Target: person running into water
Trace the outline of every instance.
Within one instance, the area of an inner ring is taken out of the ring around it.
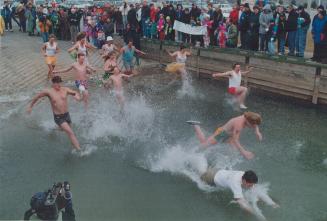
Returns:
[[[88,65],[88,61],[87,57],[89,53],[88,54],[88,49],[97,49],[97,48],[90,44],[86,41],[86,36],[85,32],[80,32],[77,36],[77,41],[72,47],[68,49],[68,53],[72,53],[71,54],[75,59],[75,53],[76,55],[80,53],[81,53],[85,55],[85,61]]]
[[[170,64],[168,64],[165,70],[167,72],[171,73],[180,74],[182,78],[185,78],[187,73],[185,65],[186,65],[187,56],[191,56],[191,51],[188,51],[184,45],[182,43],[180,46],[180,50],[173,53],[172,53],[168,51],[167,52],[171,57],[175,57],[177,61]]]
[[[135,46],[133,46],[133,40],[131,39],[129,39],[128,44],[125,46],[121,48],[120,52],[122,55],[123,64],[126,70],[125,73],[126,74],[130,75],[131,74],[137,74],[134,69],[133,57],[134,57],[135,52],[139,54],[145,55],[146,53],[135,48]]]
[[[49,42],[44,43],[41,49],[41,51],[45,58],[45,61],[48,66],[49,71],[48,72],[48,80],[52,79],[52,71],[54,70],[56,63],[57,60],[56,55],[59,51],[58,45],[56,41],[56,36],[53,34],[52,33],[49,37]]]
[[[228,189],[233,193],[233,202],[239,204],[240,208],[248,212],[253,215],[257,215],[253,208],[244,197],[243,190],[248,190],[254,187],[258,182],[258,178],[255,172],[250,170],[246,171],[225,170],[223,169],[217,170],[210,168],[206,172],[201,175],[201,180],[210,185]],[[263,201],[268,205],[274,208],[279,208],[279,205],[270,198],[268,194],[258,194],[258,198]],[[264,217],[260,217],[262,221],[263,220],[267,220]]]
[[[67,99],[68,95],[73,96],[78,102],[80,99],[79,93],[66,87],[62,87],[60,84],[62,80],[59,75],[52,78],[52,88],[44,90],[33,98],[30,104],[27,109],[27,112],[30,114],[32,111],[33,106],[37,103],[37,101],[44,97],[48,97],[50,101],[52,109],[54,116],[54,120],[57,125],[67,134],[73,145],[76,150],[81,150],[80,145],[70,125],[71,121],[70,115],[68,111],[68,104]]]
[[[102,47],[102,49],[101,53],[104,59],[108,54],[110,54],[114,52],[119,52],[118,48],[117,47],[113,42],[114,41],[112,37],[110,36],[108,36],[106,40],[106,42]]]
[[[104,66],[104,70],[105,72],[103,76],[103,80],[108,80],[108,79],[113,73],[114,68],[117,67],[117,61],[116,57],[115,52],[112,52],[108,54],[104,57],[105,61]]]
[[[253,129],[256,135],[258,140],[261,141],[262,139],[262,135],[259,129],[259,125],[261,124],[262,119],[260,115],[256,113],[252,112],[245,112],[243,115],[230,119],[227,123],[222,126],[217,128],[215,132],[210,136],[207,139],[199,126],[200,122],[194,121],[188,121],[186,122],[194,126],[195,131],[196,135],[200,142],[203,147],[206,147],[217,144],[219,142],[227,142],[240,151],[241,154],[247,159],[251,159],[255,156],[252,152],[248,151],[241,145],[240,140],[240,135],[243,129],[247,127]]]
[[[80,93],[83,97],[83,100],[85,104],[85,107],[87,110],[89,102],[88,83],[89,76],[91,73],[96,71],[96,69],[95,69],[87,64],[86,65],[85,58],[85,54],[83,53],[78,53],[77,58],[78,56],[78,58],[77,62],[73,63],[69,68],[61,70],[53,71],[53,74],[65,73],[68,72],[73,69],[76,71],[74,76],[75,82],[76,87],[79,89]]]
[[[105,84],[105,87],[108,88],[113,87],[113,91],[115,96],[116,96],[118,102],[121,107],[121,110],[125,109],[124,108],[125,100],[123,90],[123,79],[126,80],[133,76],[137,75],[136,74],[128,75],[122,73],[118,68],[119,67],[115,67],[113,71],[113,75],[110,76],[108,80]]]
[[[251,68],[247,71],[241,71],[240,69],[240,65],[239,63],[235,63],[233,66],[233,69],[234,70],[223,73],[213,73],[212,77],[214,78],[221,77],[225,77],[225,76],[229,78],[229,85],[228,92],[233,95],[235,96],[240,108],[242,109],[246,109],[247,108],[244,104],[244,103],[248,89],[246,87],[242,86],[241,85],[241,81],[242,75],[248,74],[251,70],[253,68]]]

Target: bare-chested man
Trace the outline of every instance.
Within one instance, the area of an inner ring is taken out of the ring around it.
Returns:
[[[79,93],[66,87],[61,87],[60,83],[63,82],[59,76],[52,77],[52,88],[43,90],[42,92],[35,96],[28,107],[27,112],[30,114],[32,111],[33,106],[37,103],[37,101],[43,97],[48,97],[51,104],[55,122],[62,130],[66,132],[76,150],[80,150],[80,145],[70,125],[71,123],[71,119],[68,110],[67,98],[69,94],[70,95],[74,96],[75,99],[79,101],[80,99]]]
[[[84,62],[85,60],[85,54],[81,53],[78,53],[78,58],[77,62],[73,63],[69,68],[61,70],[53,71],[54,74],[56,74],[68,72],[73,69],[76,71],[74,76],[75,82],[76,87],[78,88],[80,92],[83,97],[83,100],[85,104],[85,107],[87,110],[89,102],[88,83],[89,76],[88,76],[91,72],[95,72],[97,70],[92,67],[88,65]]]
[[[245,127],[253,128],[258,140],[261,141],[262,139],[262,134],[260,133],[259,126],[262,120],[260,115],[256,113],[252,112],[245,112],[243,115],[230,119],[226,124],[221,127],[217,128],[213,135],[206,138],[199,125],[201,122],[193,121],[187,121],[187,123],[193,125],[197,136],[200,142],[203,147],[207,147],[218,143],[218,141],[223,142],[227,142],[240,151],[241,154],[247,159],[252,159],[255,155],[251,152],[246,150],[240,143],[239,138],[240,140],[240,135],[242,131]]]
[[[121,73],[121,72],[116,66],[113,71],[113,75],[111,75],[105,85],[106,88],[113,86],[114,92],[115,95],[120,105],[123,111],[125,100],[123,93],[123,79],[125,79],[125,80],[137,74],[128,75]]]

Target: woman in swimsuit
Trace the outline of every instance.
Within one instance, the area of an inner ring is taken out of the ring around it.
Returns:
[[[45,58],[46,63],[48,66],[48,80],[52,79],[52,72],[54,69],[56,64],[57,58],[56,60],[56,55],[59,51],[58,45],[57,44],[55,35],[51,34],[49,37],[49,42],[44,43],[41,49],[41,51],[43,54]]]
[[[183,77],[185,77],[187,73],[186,71],[185,64],[187,59],[188,58],[186,57],[191,55],[191,52],[185,49],[187,48],[182,44],[180,46],[180,50],[173,53],[171,53],[167,51],[170,56],[172,57],[176,57],[176,62],[174,62],[168,65],[167,66],[165,70],[166,70],[166,72],[179,74]]]
[[[76,57],[75,54],[83,53],[85,56],[85,62],[88,63],[88,58],[87,60],[88,53],[88,49],[97,49],[97,48],[90,44],[86,41],[86,36],[85,32],[82,32],[77,35],[77,41],[74,45],[74,46],[68,49],[68,52],[71,53],[74,58]],[[75,53],[72,53],[73,52]]]

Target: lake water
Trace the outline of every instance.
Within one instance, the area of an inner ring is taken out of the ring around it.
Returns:
[[[147,71],[148,75],[135,78],[126,87],[127,102],[125,115],[121,116],[115,100],[111,94],[101,88],[91,88],[91,103],[89,111],[85,112],[81,103],[70,100],[70,111],[77,136],[84,147],[98,149],[88,156],[80,157],[71,154],[71,146],[65,134],[56,129],[48,101],[44,100],[37,105],[30,116],[25,113],[26,104],[37,90],[0,97],[1,122],[0,129],[0,219],[22,219],[25,210],[29,208],[30,197],[36,192],[45,190],[57,181],[68,180],[71,184],[75,212],[78,220],[180,220],[211,220],[248,221],[257,219],[244,213],[235,205],[230,203],[233,195],[228,191],[214,191],[199,181],[198,170],[202,170],[206,164],[238,170],[252,169],[258,173],[260,183],[269,183],[269,193],[282,208],[273,209],[261,203],[257,204],[269,221],[288,221],[292,220],[311,221],[327,220],[326,198],[327,166],[327,111],[265,96],[259,96],[251,91],[247,101],[250,110],[260,113],[264,119],[261,128],[264,138],[262,142],[257,142],[254,133],[248,129],[241,135],[241,143],[256,155],[255,159],[250,161],[245,160],[226,145],[218,145],[203,151],[198,150],[199,144],[191,127],[184,122],[188,120],[200,120],[206,134],[212,133],[217,126],[242,113],[231,104],[225,86],[212,81],[195,79],[183,88],[181,81],[171,82],[172,76],[165,74],[160,74],[161,70],[154,68]]]

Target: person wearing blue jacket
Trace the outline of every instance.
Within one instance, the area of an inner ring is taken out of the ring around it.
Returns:
[[[313,56],[312,60],[319,62],[321,62],[323,50],[324,50],[323,43],[323,36],[324,26],[326,25],[327,21],[326,11],[320,11],[317,16],[313,19],[312,26],[312,30],[311,30],[314,43],[314,49]]]
[[[5,29],[6,31],[10,30],[11,32],[13,31],[12,28],[12,22],[11,20],[12,12],[8,1],[4,1],[4,5],[2,10],[1,11],[1,16],[3,17],[5,24]]]

